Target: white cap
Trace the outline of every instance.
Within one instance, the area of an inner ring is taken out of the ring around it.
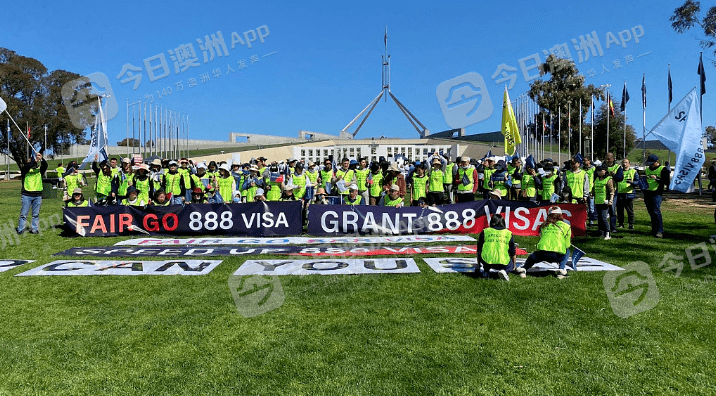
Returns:
[[[548,213],[549,215],[554,214],[561,214],[563,213],[560,207],[554,206],[552,207],[550,207]]]
[[[350,189],[348,190],[358,190],[358,186],[354,183],[352,184],[350,184],[348,188]]]
[[[220,169],[228,171],[226,172],[231,172],[229,165],[225,163],[226,164],[222,164],[219,168]]]
[[[461,158],[461,161],[465,162],[469,162],[468,163],[472,160],[471,159],[470,157],[465,157],[465,156]]]
[[[258,188],[255,193],[254,196],[263,196],[264,194],[264,190],[262,188]]]

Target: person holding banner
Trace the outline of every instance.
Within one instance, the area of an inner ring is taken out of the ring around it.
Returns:
[[[353,206],[359,205],[363,205],[362,201],[362,197],[359,193],[359,187],[354,183],[348,186],[349,194],[343,197],[343,204]]]
[[[651,235],[657,238],[663,238],[663,221],[660,209],[661,205],[663,192],[670,184],[670,170],[664,166],[660,165],[658,157],[652,154],[647,158],[645,172],[646,180],[648,185],[646,190],[643,191],[644,197],[644,202],[651,219]]]
[[[631,169],[629,159],[625,158],[622,162],[623,175],[624,175],[623,181],[618,183],[617,204],[618,227],[624,228],[624,211],[626,210],[627,214],[628,226],[629,230],[634,230],[634,218],[633,201],[635,197],[635,194],[633,189],[635,185],[635,179],[637,176],[636,169]]]
[[[151,203],[152,205],[159,206],[169,206],[171,203],[169,199],[168,200],[164,190],[160,188],[155,193],[154,199]]]
[[[566,266],[570,256],[569,246],[571,245],[571,226],[564,221],[561,208],[554,206],[549,208],[547,217],[544,223],[540,224],[540,240],[537,246],[537,250],[530,255],[526,260],[524,266],[515,270],[521,277],[535,264],[539,262],[558,263],[559,267],[556,274],[559,279],[563,279],[567,275]]]
[[[390,187],[387,195],[384,195],[381,199],[380,206],[385,206],[399,208],[403,206],[403,197],[400,196],[400,187],[394,183]]]
[[[484,229],[479,235],[477,245],[477,253],[478,265],[475,271],[480,274],[485,278],[489,277],[489,273],[494,270],[500,279],[509,281],[508,272],[511,272],[516,262],[516,247],[512,233],[506,228],[504,217],[500,214],[494,214],[490,220],[490,227]],[[519,273],[522,278],[527,277],[524,271]]]
[[[87,207],[91,206],[89,201],[84,198],[81,188],[75,188],[72,193],[72,197],[65,196],[64,202],[68,208],[79,207]]]
[[[139,192],[139,199],[145,202],[150,202],[150,197],[152,196],[153,188],[153,183],[148,175],[149,169],[148,165],[144,164],[140,164],[134,167],[134,175],[132,180],[132,184]]]

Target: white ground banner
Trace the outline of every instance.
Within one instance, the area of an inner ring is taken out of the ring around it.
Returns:
[[[369,237],[296,237],[274,238],[261,237],[247,238],[186,238],[182,239],[170,238],[144,238],[130,239],[116,243],[115,245],[130,246],[169,246],[192,245],[208,246],[219,245],[288,245],[292,244],[303,245],[326,244],[384,244],[407,243],[456,242],[475,242],[475,239],[468,235],[409,235],[405,236]]]
[[[12,269],[24,264],[34,262],[34,260],[0,260],[0,272],[4,272]]]
[[[157,261],[105,261],[83,260],[59,260],[16,275],[14,276],[42,276],[63,275],[67,276],[78,275],[122,275],[126,276],[137,275],[205,275],[209,273],[220,264],[223,260],[179,260]]]
[[[412,258],[393,258],[389,259],[340,259],[318,260],[248,260],[232,275],[310,275],[314,274],[329,275],[360,274],[389,273],[420,273],[419,269],[415,262]]]
[[[441,258],[426,258],[422,259],[437,273],[455,273],[474,272],[477,262],[477,258],[455,258],[443,257]],[[577,264],[577,271],[619,271],[624,269],[607,263],[586,257],[581,257]],[[541,262],[534,265],[528,272],[534,272],[553,271],[557,269],[559,265],[545,262]],[[517,258],[518,265],[523,265],[525,260],[522,258]],[[571,271],[571,258],[567,265],[567,269]]]

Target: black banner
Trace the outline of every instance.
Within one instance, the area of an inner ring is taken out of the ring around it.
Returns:
[[[481,232],[486,227],[492,214],[500,213],[504,216],[507,227],[514,235],[531,236],[539,235],[539,226],[546,218],[549,207],[558,206],[562,209],[564,220],[571,224],[573,236],[586,236],[586,206],[582,204],[553,204],[547,203],[542,205],[530,202],[505,201],[501,200],[484,200],[425,208],[417,207],[406,207],[400,208],[376,206],[342,206],[311,205],[308,216],[308,233],[312,235],[361,234],[376,234],[399,235],[440,233],[444,232],[453,233],[473,234]]]
[[[82,236],[110,236],[127,235],[140,233],[149,235],[164,234],[199,235],[273,236],[299,235],[302,231],[301,204],[300,200],[290,202],[261,202],[234,204],[198,204],[159,206],[149,206],[143,210],[128,206],[93,207],[85,208],[64,208],[63,213],[65,225],[71,231]]]

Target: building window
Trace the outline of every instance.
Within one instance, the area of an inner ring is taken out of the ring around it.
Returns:
[[[301,156],[302,158],[305,157],[305,151],[303,148],[301,151]]]

